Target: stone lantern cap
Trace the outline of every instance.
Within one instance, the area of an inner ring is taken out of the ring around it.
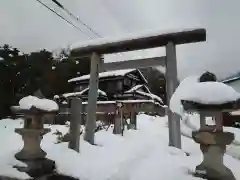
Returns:
[[[19,101],[19,106],[12,106],[11,108],[12,112],[17,113],[29,115],[40,114],[56,114],[59,109],[58,104],[54,101],[47,99],[42,99],[32,96],[28,96],[23,98]]]
[[[209,111],[207,110],[215,111],[230,112],[232,111],[240,108],[240,93],[236,92],[233,88],[223,83],[219,82],[207,81],[209,82],[197,82],[193,83],[185,90],[185,94],[183,94],[180,100],[184,110],[187,111]]]
[[[23,98],[19,101],[20,110],[24,112],[31,112],[36,113],[43,112],[48,113],[57,112],[59,108],[57,103],[54,101],[47,99],[42,99],[32,96],[28,96]]]

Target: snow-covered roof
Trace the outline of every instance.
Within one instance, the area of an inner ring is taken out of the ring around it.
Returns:
[[[238,80],[240,80],[240,76],[234,76],[236,77],[229,78],[222,81],[222,83],[228,83]]]
[[[154,94],[152,94],[148,87],[144,85],[137,85],[133,87],[129,90],[125,92],[127,93],[136,92],[139,94],[150,97],[151,99],[156,100],[162,103],[163,103],[162,99],[158,96]],[[146,88],[148,92],[146,92],[138,91],[141,87],[142,89],[142,87]]]
[[[145,85],[144,85],[140,84],[142,85],[137,85],[131,88],[130,90],[126,91],[126,93],[130,93],[135,91],[143,87],[147,89],[146,90],[150,93],[150,92],[149,88]]]
[[[161,30],[157,29],[140,32],[136,33],[137,32],[122,35],[118,37],[114,36],[115,37],[98,38],[100,39],[89,40],[85,42],[82,42],[76,43],[70,46],[71,51],[74,50],[82,48],[86,48],[88,47],[105,45],[111,43],[115,43],[125,41],[135,40],[137,39],[151,37],[156,37],[162,35],[162,36],[170,34],[172,34],[189,31],[193,31],[197,29],[190,28],[186,29],[179,29],[165,30]]]
[[[80,96],[84,93],[89,90],[89,88],[85,88],[85,89],[79,92],[66,93],[62,95],[66,98],[76,96]],[[98,90],[97,92],[102,95],[105,96],[107,96],[107,94],[103,91],[99,89]]]
[[[123,69],[125,70],[120,70],[110,71],[99,73],[99,78],[111,77],[118,76],[124,76],[129,73],[134,71],[138,71],[142,77],[145,82],[147,82],[147,81],[143,75],[139,70],[135,69]],[[79,81],[86,80],[90,79],[90,75],[84,75],[79,77],[78,77],[68,80],[68,82],[74,82]]]
[[[238,111],[234,111],[229,114],[233,115],[238,116],[240,115],[240,110],[236,110]]]
[[[155,102],[152,100],[119,100],[117,101],[97,101],[97,104],[109,104],[124,103],[150,103],[148,102],[153,103]],[[83,104],[88,104],[88,102],[83,102]]]
[[[23,56],[24,54],[24,53],[19,51],[18,54],[19,56]]]
[[[163,103],[162,99],[158,96],[154,94],[150,93],[148,93],[140,91],[135,91],[138,93],[142,95],[147,96],[154,100],[156,100],[162,103]]]

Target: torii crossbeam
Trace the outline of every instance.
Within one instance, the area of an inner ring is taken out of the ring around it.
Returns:
[[[168,32],[147,32],[140,35],[135,35],[135,34],[121,38],[117,38],[107,39],[103,38],[89,41],[84,43],[73,45],[71,48],[71,55],[75,57],[91,56],[91,67],[89,87],[90,85],[89,93],[87,115],[86,130],[84,139],[94,145],[94,130],[96,126],[96,109],[99,72],[103,70],[112,70],[130,68],[139,68],[166,65],[166,76],[167,98],[167,103],[169,106],[170,99],[178,85],[177,72],[176,49],[176,45],[190,43],[200,42],[206,40],[206,29],[188,29],[186,30]],[[162,57],[150,58],[108,63],[104,63],[101,55],[130,51],[161,47],[166,47],[166,56]],[[175,114],[168,108],[169,141],[169,145],[174,147],[181,148],[180,118],[180,117]]]

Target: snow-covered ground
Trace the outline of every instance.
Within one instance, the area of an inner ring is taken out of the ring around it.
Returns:
[[[198,180],[188,172],[193,170],[201,161],[202,156],[198,146],[190,137],[182,136],[183,151],[168,146],[168,138],[167,117],[153,117],[142,114],[137,117],[138,125],[138,130],[130,130],[125,132],[123,136],[114,135],[109,131],[100,131],[96,133],[96,144],[99,146],[93,146],[85,142],[81,138],[80,149],[80,154],[77,153],[67,148],[67,143],[55,144],[57,136],[53,134],[57,129],[65,134],[68,130],[67,126],[54,125],[49,127],[53,130],[45,136],[42,142],[42,147],[48,154],[48,158],[55,160],[57,165],[57,170],[62,173],[76,177],[82,180],[155,180],[163,179],[168,180]],[[22,120],[12,120],[6,119],[0,121],[0,139],[1,143],[0,164],[0,174],[21,178],[25,178],[29,177],[24,173],[20,173],[11,166],[20,162],[14,159],[14,154],[21,149],[23,143],[21,138],[18,134],[14,133],[14,128],[22,126]],[[240,161],[226,154],[224,161],[226,165],[231,168],[237,179],[240,179],[240,173],[239,171]],[[182,132],[190,135],[192,129],[184,122],[182,125]],[[189,125],[197,126],[194,115]],[[240,131],[234,130],[236,134],[236,138],[240,141]],[[187,157],[185,152],[187,152],[191,155]]]

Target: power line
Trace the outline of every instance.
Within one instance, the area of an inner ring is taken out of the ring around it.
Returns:
[[[57,0],[53,0],[51,1],[55,3],[55,4],[66,12],[72,17],[83,25],[89,30],[97,36],[100,37],[102,37],[99,33],[95,31],[89,26],[80,19],[80,18],[76,16],[72,13],[59,2]]]
[[[78,30],[88,37],[90,36],[88,35],[82,30],[78,27],[76,26],[70,21],[66,19],[58,13],[49,7],[45,4],[39,0],[35,0],[37,1],[42,5],[55,14],[59,17],[66,22],[71,25]]]

